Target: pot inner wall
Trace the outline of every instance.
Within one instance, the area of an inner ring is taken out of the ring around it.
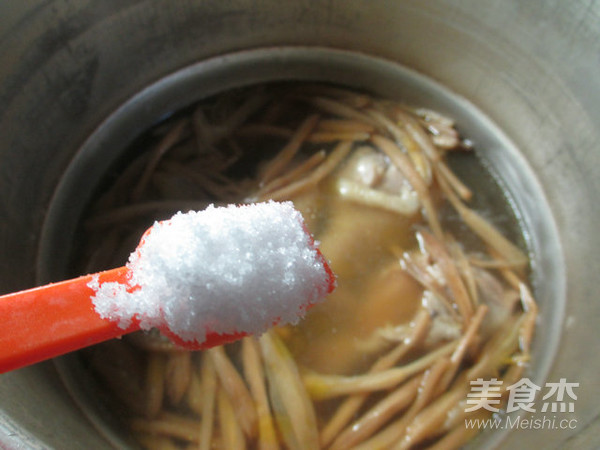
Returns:
[[[563,317],[565,276],[558,236],[548,204],[532,170],[509,138],[472,104],[428,78],[395,63],[362,54],[324,48],[280,47],[241,52],[205,60],[176,72],[156,82],[133,97],[103,122],[82,147],[64,175],[50,205],[44,226],[38,262],[39,283],[43,283],[73,275],[69,273],[71,261],[76,250],[78,223],[106,174],[119,160],[125,150],[140,134],[165,117],[197,101],[231,89],[261,83],[287,81],[310,81],[327,82],[368,91],[380,96],[397,99],[411,105],[426,107],[452,117],[461,133],[473,141],[480,161],[488,168],[502,189],[515,214],[532,261],[532,282],[540,307],[540,316],[533,349],[533,366],[527,376],[535,383],[543,384],[559,342],[558,330]],[[106,406],[95,401],[99,391],[80,363],[77,355],[68,355],[57,361],[61,376],[77,403],[106,438],[118,447],[128,440],[113,420]],[[478,438],[491,445],[503,437],[499,433]],[[470,174],[466,172],[465,177],[468,183]]]

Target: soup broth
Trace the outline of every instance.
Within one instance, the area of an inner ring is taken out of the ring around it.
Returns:
[[[116,414],[139,444],[146,448],[383,448],[459,447],[477,432],[464,428],[464,417],[483,417],[490,412],[481,408],[465,412],[470,380],[497,377],[507,386],[517,381],[527,367],[537,308],[527,284],[528,261],[513,213],[499,188],[454,127],[452,120],[435,113],[364,93],[326,85],[275,84],[232,91],[207,100],[169,117],[138,139],[90,208],[81,233],[85,240],[77,270],[95,271],[122,264],[152,221],[167,218],[179,210],[202,209],[208,205],[290,199],[301,212],[338,278],[338,288],[297,326],[274,328],[264,335],[204,352],[184,352],[155,332],[139,333],[89,349],[83,355],[94,375],[105,385]],[[468,187],[470,176],[477,180],[475,189]]]

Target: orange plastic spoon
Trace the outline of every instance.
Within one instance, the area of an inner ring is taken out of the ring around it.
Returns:
[[[0,374],[9,371],[51,358],[138,330],[140,325],[135,322],[127,329],[120,328],[116,322],[101,318],[95,310],[91,299],[96,292],[87,285],[96,274],[101,282],[116,282],[125,283],[129,274],[127,266],[114,269],[6,295],[0,297],[0,315],[2,322],[0,333]],[[206,340],[201,345],[177,342],[191,349],[204,349],[234,341],[243,337],[243,333],[224,335],[209,333]]]
[[[141,329],[139,322],[133,319],[131,325],[126,329],[119,327],[118,322],[103,318],[97,313],[92,299],[97,292],[88,285],[97,275],[99,283],[116,282],[126,285],[131,292],[139,288],[131,283],[131,273],[129,267],[125,266],[95,274],[92,274],[15,293],[0,296],[0,316],[2,320],[0,328],[0,373],[2,373],[54,357]],[[186,342],[164,326],[160,331],[176,344],[191,350],[205,349],[235,341],[247,335],[243,332],[218,334],[208,329],[206,339],[200,343],[194,341]],[[327,276],[328,292],[333,291],[335,284],[335,276],[320,251],[314,246],[314,241],[301,221],[304,232],[309,236],[309,245],[315,249]],[[151,227],[142,238],[137,251],[143,246],[146,238],[152,230]]]

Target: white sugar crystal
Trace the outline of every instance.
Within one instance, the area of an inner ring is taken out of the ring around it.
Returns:
[[[136,252],[132,253],[127,265],[131,273],[131,284],[141,288],[129,294],[127,285],[113,282],[99,285],[97,280],[89,284],[96,292],[93,302],[100,316],[117,322],[125,329],[134,317],[139,319],[143,329],[166,327],[185,341],[204,342],[207,327],[218,334],[240,332],[259,334],[267,330],[276,321],[283,323],[296,323],[304,313],[307,305],[321,301],[328,292],[330,276],[319,253],[303,226],[302,216],[294,208],[291,202],[269,202],[242,206],[210,207],[201,212],[178,213],[168,221],[155,223]]]

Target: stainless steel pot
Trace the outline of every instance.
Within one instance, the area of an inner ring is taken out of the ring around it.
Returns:
[[[485,149],[483,155],[501,177],[521,214],[534,256],[534,283],[543,308],[536,344],[536,363],[531,376],[539,382],[565,380],[581,383],[571,419],[577,419],[574,429],[515,430],[478,441],[480,445],[499,445],[503,448],[593,448],[600,445],[596,381],[600,360],[594,353],[600,307],[595,291],[600,240],[595,234],[600,186],[594,171],[600,161],[600,133],[594,125],[600,111],[600,6],[594,2],[442,1],[273,1],[190,2],[140,1],[70,2],[33,0],[29,2],[5,1],[0,6],[0,251],[0,291],[9,292],[65,275],[76,222],[101,173],[135,134],[168,111],[209,93],[250,82],[293,78],[329,80],[372,89],[452,112]],[[0,448],[106,448],[110,445],[74,403],[50,362],[0,376]]]

